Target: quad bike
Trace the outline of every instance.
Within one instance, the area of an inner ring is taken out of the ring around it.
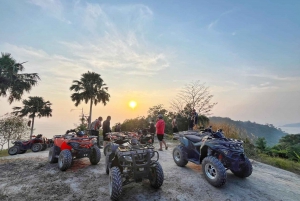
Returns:
[[[69,132],[64,135],[55,135],[53,141],[54,139],[54,143],[49,152],[48,161],[51,163],[58,163],[59,169],[64,171],[71,167],[74,159],[79,159],[84,157],[88,157],[92,165],[96,165],[100,161],[101,155],[100,149],[98,148],[96,138],[95,136],[90,136],[84,135],[80,132],[77,133],[73,132]]]
[[[226,182],[227,177],[226,170],[230,169],[233,174],[237,176],[242,178],[249,177],[252,173],[252,164],[246,156],[244,152],[243,141],[234,139],[226,138],[219,132],[207,132],[207,131],[200,133],[196,131],[185,131],[177,133],[177,139],[179,139],[180,143],[173,151],[173,157],[174,161],[178,166],[183,167],[189,162],[192,162],[196,164],[202,164],[202,168],[205,177],[208,182],[215,187],[219,187],[223,186]]]
[[[24,153],[29,149],[33,150],[31,151],[33,152],[37,152],[42,150],[43,149],[43,145],[42,134],[40,134],[36,136],[31,136],[35,138],[25,141],[18,140],[14,142],[13,141],[14,146],[8,149],[9,156],[10,155],[22,154]]]
[[[109,174],[109,192],[111,200],[118,200],[122,192],[122,188],[126,185],[133,182],[140,182],[144,179],[149,179],[151,187],[158,189],[163,183],[164,179],[164,175],[163,170],[161,166],[158,161],[159,155],[157,151],[154,151],[154,147],[149,144],[141,144],[138,140],[134,138],[130,139],[127,138],[122,141],[118,141],[118,143],[111,143],[111,152],[106,154],[106,173]]]
[[[112,132],[107,134],[107,138],[109,138],[110,139],[108,144],[104,147],[104,154],[106,157],[107,153],[107,152],[111,152],[111,144],[115,143],[116,144],[122,144],[124,139],[136,139],[142,144],[153,144],[153,140],[154,136],[148,133],[146,129],[144,129],[137,132]]]

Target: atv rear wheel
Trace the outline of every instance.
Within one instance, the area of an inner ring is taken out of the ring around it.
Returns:
[[[155,162],[150,168],[150,173],[149,177],[150,183],[151,186],[156,189],[160,187],[163,183],[164,179],[164,175],[163,170],[160,164],[158,163],[160,162]]]
[[[19,147],[18,146],[14,146],[8,149],[9,156],[10,155],[14,155],[18,154],[19,150]]]
[[[122,192],[122,178],[120,170],[118,167],[113,167],[110,169],[109,180],[109,190],[110,198],[113,200],[118,200]]]
[[[72,161],[72,155],[70,151],[66,149],[66,150],[61,151],[58,159],[58,165],[60,170],[64,171],[71,167]]]
[[[178,166],[183,167],[189,162],[184,158],[184,154],[183,147],[180,145],[179,145],[173,149],[173,157],[174,161]]]
[[[108,144],[104,147],[104,151],[103,151],[105,156],[110,153],[111,153],[111,144],[110,143]]]
[[[100,149],[96,146],[95,146],[91,149],[91,153],[89,157],[91,164],[94,165],[98,164],[101,158],[101,154]]]
[[[239,171],[237,171],[231,170],[232,173],[236,176],[242,178],[249,177],[252,173],[252,165],[248,158],[245,157],[245,163],[242,165],[241,166]]]
[[[42,150],[42,144],[38,143],[34,143],[31,148],[32,152],[37,152]]]
[[[226,183],[227,173],[226,175],[226,170],[222,163],[216,158],[212,156],[207,156],[209,157],[204,158],[202,162],[202,169],[204,173],[204,175],[207,181],[212,185],[216,187],[220,187],[224,185]]]
[[[55,146],[54,146],[50,148],[49,151],[48,159],[49,163],[56,163],[58,162],[58,158],[56,156],[58,155],[59,151],[59,147]]]

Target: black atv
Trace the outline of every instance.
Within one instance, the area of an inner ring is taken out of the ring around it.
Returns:
[[[202,164],[202,170],[204,171],[204,175],[208,182],[215,187],[219,187],[223,186],[226,182],[227,177],[226,170],[230,169],[233,174],[239,177],[244,178],[250,176],[252,173],[252,164],[246,156],[244,152],[243,141],[227,138],[225,138],[223,134],[219,132],[207,132],[185,131],[177,133],[176,138],[179,139],[180,143],[173,151],[173,158],[175,162],[178,166],[184,167],[189,161],[199,165]]]
[[[158,161],[159,155],[157,151],[154,151],[154,146],[147,144],[141,144],[137,139],[133,138],[134,139],[124,139],[123,143],[118,144],[114,143],[111,144],[111,153],[106,154],[106,173],[109,174],[109,192],[111,200],[118,200],[122,192],[123,186],[128,184],[132,182],[140,182],[144,179],[149,179],[151,187],[158,189],[163,183],[164,179],[164,175],[163,170],[161,166]]]

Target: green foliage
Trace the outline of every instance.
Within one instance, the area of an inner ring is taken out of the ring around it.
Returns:
[[[89,124],[90,125],[92,117],[92,107],[93,103],[96,107],[97,104],[102,102],[105,106],[108,101],[109,101],[110,95],[107,91],[108,91],[108,88],[101,77],[101,75],[93,72],[89,72],[82,74],[80,80],[73,80],[73,84],[70,88],[70,90],[75,92],[71,95],[71,96],[72,101],[76,103],[75,104],[76,108],[81,102],[89,103],[87,102],[90,101],[90,105]]]
[[[259,154],[257,160],[264,163],[277,167],[283,169],[299,174],[300,174],[300,163],[299,163],[289,160],[277,157],[271,157],[265,154]]]
[[[22,65],[26,62],[21,63],[17,63],[15,59],[11,57],[11,54],[7,53],[1,53],[0,62],[0,96],[6,97],[9,93],[8,99],[9,103],[11,103],[16,100],[21,100],[22,96],[25,91],[29,92],[33,86],[37,85],[38,80],[40,80],[40,79],[37,73],[30,73],[32,74],[24,73],[19,73],[24,70],[24,66]]]
[[[267,147],[267,143],[265,138],[263,136],[262,138],[258,138],[255,143],[257,149],[261,151],[261,152],[265,151]]]
[[[30,138],[32,137],[34,125],[34,121],[35,117],[40,117],[38,118],[45,117],[51,117],[52,115],[52,111],[51,106],[52,104],[48,101],[43,101],[45,100],[41,97],[36,97],[38,96],[30,97],[32,96],[28,97],[28,100],[23,100],[22,103],[23,103],[23,107],[15,107],[13,108],[14,112],[11,113],[17,116],[22,117],[28,116],[32,119],[31,130]]]
[[[121,125],[121,130],[124,131],[136,131],[138,129],[147,128],[149,127],[149,123],[145,117],[136,117],[138,118],[130,119],[126,119]]]
[[[8,147],[10,147],[10,141],[14,140],[25,139],[29,137],[29,129],[27,126],[27,120],[21,117],[18,117],[10,115],[7,114],[7,115],[1,117],[0,122],[0,142],[1,150],[2,150],[4,145],[8,143]]]

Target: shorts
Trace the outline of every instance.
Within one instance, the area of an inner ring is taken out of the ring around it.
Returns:
[[[164,134],[157,134],[157,137],[159,141],[162,141],[164,137]]]

